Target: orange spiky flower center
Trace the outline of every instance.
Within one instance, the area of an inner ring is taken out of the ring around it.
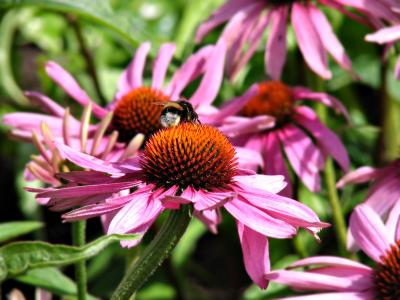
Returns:
[[[387,252],[385,256],[381,258],[382,262],[378,264],[375,269],[374,278],[376,293],[376,299],[381,300],[396,300],[400,299],[400,240],[398,240]]]
[[[118,131],[120,141],[126,142],[133,138],[136,134],[141,133],[148,137],[158,130],[162,128],[159,119],[163,107],[154,103],[156,103],[169,101],[169,97],[163,94],[161,91],[147,87],[140,87],[134,89],[122,97],[118,102],[115,108],[112,123],[113,127]]]
[[[183,123],[177,126],[164,129],[154,134],[147,142],[141,159],[141,165],[144,171],[146,182],[155,184],[159,187],[163,187],[168,188],[172,186],[177,186],[182,190],[190,186],[196,189],[204,189],[209,190],[215,188],[220,188],[232,182],[232,178],[237,174],[237,159],[235,156],[235,149],[225,136],[215,128],[207,125],[203,125],[195,123]]]
[[[275,117],[278,123],[284,122],[293,113],[294,107],[294,98],[292,92],[288,86],[279,81],[267,81],[259,84],[258,87],[258,94],[249,100],[239,113],[241,115],[247,117],[254,117],[262,115],[269,115]]]

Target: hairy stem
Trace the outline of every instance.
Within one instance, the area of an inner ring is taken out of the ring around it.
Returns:
[[[191,218],[191,208],[189,205],[185,205],[180,209],[175,211],[171,211],[157,234],[153,240],[144,251],[142,256],[130,267],[111,298],[113,300],[128,300],[147,280],[162,263],[174,248],[186,230]]]
[[[79,262],[75,263],[75,280],[77,284],[77,300],[85,300],[87,292],[87,281],[86,264],[84,260]],[[79,221],[72,223],[72,228],[73,244],[80,247],[85,245],[85,237],[86,221]]]

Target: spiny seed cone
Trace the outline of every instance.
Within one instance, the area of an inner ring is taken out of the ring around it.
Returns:
[[[268,115],[273,116],[279,121],[283,121],[292,114],[294,107],[294,98],[292,92],[288,86],[279,81],[268,81],[258,84],[258,94],[248,101],[246,105],[242,109],[239,114],[246,117],[253,117],[263,115]]]
[[[381,300],[395,300],[400,299],[400,239],[396,244],[391,246],[391,249],[387,253],[385,257],[381,258],[382,262],[378,264],[375,269],[374,278],[375,285],[377,296],[376,294],[376,299]]]
[[[184,123],[175,127],[167,128],[156,133],[149,139],[145,147],[141,160],[141,164],[144,171],[147,182],[168,188],[175,185],[183,189],[189,186],[199,189],[205,189],[220,188],[232,182],[232,178],[236,175],[237,169],[237,160],[235,156],[235,149],[225,136],[216,129],[210,126],[192,123]]]
[[[146,87],[140,87],[134,89],[122,97],[118,102],[114,110],[112,125],[119,133],[119,137],[120,141],[129,142],[136,134],[141,133],[147,136],[149,136],[158,130],[162,128],[159,119],[163,107],[154,103],[169,101],[168,97],[158,90]]]

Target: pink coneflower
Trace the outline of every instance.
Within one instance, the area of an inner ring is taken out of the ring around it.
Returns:
[[[368,204],[377,213],[381,216],[385,216],[397,203],[400,203],[400,161],[398,158],[386,166],[381,168],[374,168],[366,166],[360,168],[347,174],[337,183],[337,187],[341,188],[348,184],[355,184],[373,181],[364,203]]]
[[[394,26],[381,29],[376,32],[372,34],[367,35],[365,39],[366,41],[375,42],[381,44],[392,44],[398,41],[400,41],[400,25],[396,25]],[[395,72],[396,78],[400,80],[400,57],[399,57],[395,68]]]
[[[199,27],[196,36],[196,42],[201,41],[206,34],[216,27],[223,23],[228,22],[220,38],[226,40],[228,45],[227,65],[229,73],[233,76],[244,66],[254,53],[267,27],[271,24],[268,40],[265,46],[265,64],[266,72],[275,80],[280,79],[286,58],[286,38],[288,13],[291,13],[291,21],[299,47],[307,64],[312,70],[323,78],[328,79],[332,76],[328,67],[327,52],[346,70],[351,71],[351,63],[325,15],[317,6],[310,1],[282,0],[229,0],[212,14],[210,18]],[[333,8],[363,22],[368,20],[348,12],[344,7],[349,6],[365,14],[389,20],[397,19],[394,13],[389,9],[388,5],[379,0],[358,1],[338,0],[318,0],[320,4]],[[245,45],[249,46],[245,52]]]
[[[102,120],[109,112],[113,112],[113,119],[111,123],[111,128],[117,130],[120,142],[129,142],[135,135],[140,133],[148,136],[161,128],[159,117],[163,106],[153,104],[178,99],[185,88],[193,81],[202,76],[202,80],[198,87],[188,99],[194,106],[210,104],[216,97],[223,77],[224,49],[224,42],[219,43],[215,46],[206,46],[188,58],[181,67],[176,70],[168,84],[164,84],[167,71],[175,50],[175,45],[168,43],[161,46],[153,65],[151,83],[150,87],[145,85],[143,75],[147,57],[151,46],[149,42],[145,42],[138,48],[132,61],[123,73],[118,83],[118,87],[114,100],[108,107],[104,108],[93,101],[68,72],[55,62],[47,62],[46,67],[46,72],[69,96],[83,106],[91,104],[93,113],[97,119]],[[30,139],[32,130],[39,131],[41,122],[46,122],[56,137],[62,137],[62,123],[65,112],[63,108],[47,97],[39,93],[33,92],[27,92],[26,97],[52,116],[35,113],[14,113],[5,115],[3,119],[4,123],[13,127],[12,134],[17,137]],[[71,117],[71,138],[79,139],[80,122]],[[91,126],[89,132],[96,131],[96,126]]]
[[[294,171],[308,188],[312,191],[318,191],[320,187],[320,179],[319,172],[323,169],[326,156],[331,155],[344,170],[348,170],[349,162],[347,153],[343,145],[337,136],[320,122],[315,112],[309,107],[296,105],[300,100],[305,99],[320,102],[341,112],[347,116],[347,112],[340,102],[327,94],[314,92],[303,87],[295,87],[291,88],[279,81],[269,81],[260,83],[252,87],[243,95],[226,103],[217,114],[201,116],[201,120],[217,126],[222,129],[234,127],[236,132],[235,144],[260,152],[264,159],[263,173],[270,175],[283,174],[289,183],[284,192],[288,196],[292,195],[290,179],[282,151],[283,149]],[[276,121],[275,127],[269,129],[262,126],[258,123],[258,117],[268,115],[275,117]],[[253,126],[249,126],[249,119],[254,121]]]
[[[355,208],[350,220],[350,228],[357,244],[376,264],[372,267],[344,258],[329,256],[319,256],[303,259],[292,264],[289,269],[301,267],[310,268],[303,272],[288,270],[279,270],[267,273],[266,278],[275,282],[288,285],[296,290],[307,291],[319,291],[316,294],[285,298],[286,299],[323,299],[366,300],[384,299],[393,300],[400,299],[400,206],[396,207],[391,213],[385,225],[376,213],[368,205],[360,205]]]
[[[285,185],[282,176],[272,176],[258,175],[251,171],[238,168],[234,148],[225,136],[211,126],[192,123],[185,123],[177,126],[160,130],[149,139],[140,157],[120,163],[108,163],[77,151],[61,143],[57,143],[58,150],[74,163],[92,171],[82,171],[60,174],[61,177],[71,182],[72,186],[59,189],[30,189],[37,193],[37,199],[46,199],[48,206],[61,206],[65,209],[81,207],[63,215],[64,220],[73,221],[108,214],[108,234],[117,233],[131,233],[144,234],[160,213],[166,209],[179,209],[180,205],[193,204],[196,216],[214,230],[220,219],[219,209],[223,207],[237,220],[239,236],[241,241],[246,269],[253,281],[263,288],[267,287],[267,281],[263,276],[269,269],[268,242],[267,237],[280,238],[292,238],[299,227],[303,227],[314,235],[322,228],[329,225],[321,222],[316,214],[306,206],[294,200],[276,195]],[[131,190],[123,196],[113,194],[127,189]],[[139,241],[123,243],[127,246],[135,246]]]

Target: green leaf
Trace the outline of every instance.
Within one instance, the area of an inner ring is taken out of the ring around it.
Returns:
[[[108,235],[100,238],[82,247],[77,247],[62,245],[54,245],[43,242],[18,242],[6,245],[0,248],[0,282],[7,278],[20,275],[29,270],[37,268],[68,265],[78,261],[85,260],[96,255],[104,248],[111,243],[115,241],[136,239],[137,235]]]
[[[17,221],[13,222],[9,222],[0,224],[0,243],[11,239],[31,232],[43,227],[43,225],[41,222],[31,221]]]
[[[17,29],[23,21],[29,19],[32,14],[31,10],[11,10],[5,14],[0,24],[0,79],[1,77],[0,85],[9,96],[18,104],[24,106],[28,105],[28,101],[15,80],[11,64],[12,60],[12,42]],[[0,2],[0,9],[2,5],[2,2]]]
[[[153,43],[156,43],[154,36],[150,37],[147,33],[145,33],[138,21],[132,16],[128,17],[115,14],[112,9],[108,0],[2,0],[0,3],[0,8],[14,7],[24,5],[33,5],[47,9],[50,9],[63,12],[71,12],[92,20],[116,33],[132,45],[136,46],[143,41],[151,39]]]
[[[50,267],[48,268],[34,269],[27,272],[26,273],[15,278],[17,281],[37,287],[50,291],[55,294],[60,296],[69,295],[76,295],[77,289],[76,285],[70,278],[66,276],[59,270],[55,268]]]

